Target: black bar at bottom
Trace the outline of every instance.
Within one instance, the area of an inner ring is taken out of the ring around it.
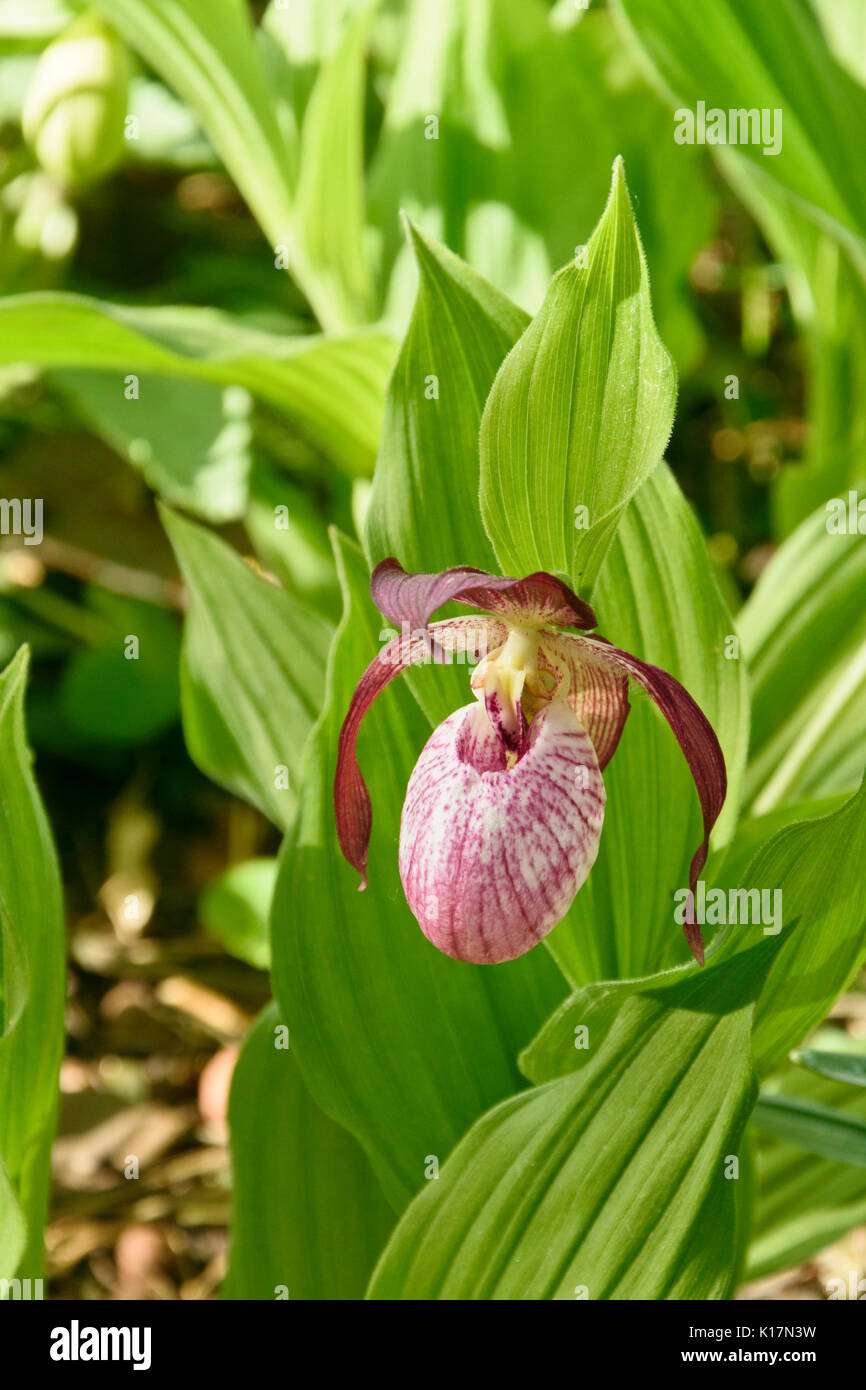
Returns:
[[[665,1372],[676,1366],[700,1374],[708,1367],[760,1367],[768,1373],[796,1366],[818,1371],[824,1378],[860,1359],[866,1325],[866,1299],[831,1302],[630,1303],[626,1302],[503,1305],[453,1304],[446,1306],[327,1303],[153,1302],[92,1303],[7,1301],[0,1303],[0,1344],[8,1354],[15,1349],[15,1371],[32,1369],[59,1381],[80,1375],[98,1379],[102,1370],[142,1377],[171,1371],[224,1381],[232,1375],[284,1374],[304,1381],[343,1362],[349,1373],[429,1377],[441,1355],[444,1375],[477,1366],[488,1374],[500,1363],[514,1375],[516,1352],[542,1375],[564,1356],[576,1375],[601,1361],[611,1372]]]

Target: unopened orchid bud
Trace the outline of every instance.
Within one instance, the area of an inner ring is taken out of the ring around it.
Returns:
[[[41,55],[27,92],[22,113],[22,130],[43,169],[68,187],[79,186],[102,177],[118,163],[123,146],[129,82],[129,64],[126,50],[114,32],[95,15],[87,13],[72,23]]]

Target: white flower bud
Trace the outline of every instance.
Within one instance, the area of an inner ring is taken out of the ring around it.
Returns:
[[[124,140],[124,119],[127,111],[129,68],[127,53],[117,36],[95,14],[87,13],[72,23],[41,55],[27,92],[22,113],[22,130],[44,170],[69,187],[93,181],[107,173],[119,160]]]

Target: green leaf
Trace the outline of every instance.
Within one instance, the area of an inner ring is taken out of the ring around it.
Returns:
[[[342,324],[363,323],[371,314],[373,292],[364,239],[365,222],[364,185],[365,44],[375,0],[347,24],[334,53],[323,64],[309,100],[301,132],[300,165],[296,199],[298,234],[305,260],[316,277],[318,308],[323,322]]]
[[[866,1054],[814,1050],[808,1048],[792,1053],[792,1060],[821,1076],[834,1080],[858,1086],[866,1086]]]
[[[115,373],[118,401],[123,400],[129,374],[153,373],[156,378],[174,377],[245,387],[255,398],[275,408],[319,449],[350,473],[369,473],[377,450],[385,387],[395,348],[386,333],[372,329],[341,336],[287,337],[251,328],[213,310],[186,307],[132,308],[64,293],[35,293],[0,299],[0,366],[25,362],[48,367],[107,369]],[[139,385],[139,400],[147,393],[148,379],[144,375]],[[132,416],[136,402],[126,401]]]
[[[281,1022],[275,1004],[267,1005],[246,1039],[234,1072],[229,1106],[234,1194],[230,1264],[222,1296],[234,1299],[344,1300],[360,1298],[377,1255],[393,1224],[393,1215],[383,1197],[365,1155],[355,1140],[323,1114],[307,1092],[291,1051],[277,1045]]]
[[[754,1044],[757,1068],[762,1075],[769,1073],[822,1020],[839,994],[851,983],[866,953],[866,927],[857,890],[866,843],[866,778],[857,793],[837,811],[818,819],[794,824],[779,832],[754,858],[740,881],[748,891],[778,892],[784,907],[783,945],[756,1008]],[[742,932],[733,927],[719,949],[720,961],[743,949]],[[802,920],[803,930],[794,930]]]
[[[491,7],[487,0],[467,4],[462,0],[412,0],[407,7],[406,30],[388,92],[382,127],[370,172],[370,202],[383,237],[386,267],[390,269],[399,244],[397,213],[402,207],[423,218],[430,231],[436,230],[458,253],[465,254],[465,222],[470,206],[489,196],[492,153],[515,153],[503,107],[505,93],[498,91],[491,71],[492,49],[504,27],[503,4]]]
[[[190,756],[207,776],[257,807],[277,825],[285,828],[291,821],[298,789],[298,753],[318,713],[324,690],[324,671],[332,628],[328,621],[270,582],[255,575],[235,551],[211,532],[161,507],[161,515],[189,593],[189,610],[185,621],[181,668],[181,696],[184,733]]]
[[[401,308],[406,254],[398,254],[397,211],[403,208],[523,307],[534,313],[544,297],[552,266],[561,265],[593,228],[609,188],[611,164],[618,153],[624,155],[636,208],[641,208],[641,229],[653,290],[654,310],[663,340],[683,365],[700,354],[702,335],[686,273],[695,255],[713,234],[715,192],[702,172],[703,152],[676,146],[670,138],[670,116],[628,58],[608,12],[598,7],[582,15],[570,8],[580,23],[573,34],[555,31],[546,0],[508,0],[468,5],[458,0],[413,0],[370,173],[368,199],[384,244],[383,268],[389,272],[397,256],[388,296],[389,309]],[[555,172],[571,167],[577,130],[592,130],[592,139],[581,143],[579,178],[560,178]],[[438,119],[438,138],[432,138],[431,116]]]
[[[774,484],[773,515],[777,533],[786,536],[829,497],[847,498],[848,490],[857,486],[866,475],[866,288],[836,243],[819,234],[811,281],[814,312],[807,338],[808,393],[807,404],[809,427],[804,461],[782,469]]]
[[[716,975],[694,973],[663,993],[647,990],[624,999],[599,1043],[593,1042],[580,1071],[505,1101],[476,1123],[443,1168],[404,1214],[378,1266],[369,1293],[376,1299],[699,1299],[728,1297],[733,1280],[737,1238],[734,1187],[727,1172],[757,1092],[749,1054],[752,1007],[774,943],[764,943]]]
[[[625,1000],[652,987],[659,993],[674,987],[694,973],[690,966],[682,966],[645,978],[595,981],[576,991],[561,1003],[536,1036],[520,1055],[519,1062],[523,1074],[537,1086],[573,1073],[585,1064],[587,1040],[591,1046],[607,1032]]]
[[[573,16],[581,20],[572,33],[556,32],[546,5],[522,0],[498,0],[491,36],[494,77],[510,135],[509,146],[496,152],[491,196],[512,207],[523,225],[544,238],[552,265],[561,264],[590,232],[609,188],[611,164],[619,153],[628,169],[630,194],[640,217],[640,230],[653,292],[653,311],[662,339],[682,369],[701,355],[703,332],[694,310],[694,295],[688,282],[688,269],[701,247],[716,234],[715,190],[706,176],[704,151],[676,146],[670,137],[670,116],[626,51],[609,11],[602,6]],[[577,130],[592,130],[592,139],[582,142],[579,179],[555,177],[551,172],[570,167]],[[487,275],[493,247],[488,246],[486,258],[472,263]],[[474,201],[477,197],[474,181],[457,182]],[[495,281],[514,295],[508,281]]]
[[[429,1155],[442,1159],[478,1114],[522,1085],[514,1056],[562,996],[563,981],[547,953],[537,951],[504,966],[470,966],[444,957],[425,939],[405,902],[397,868],[398,825],[406,784],[431,727],[406,688],[398,682],[382,695],[366,718],[359,738],[359,759],[373,799],[373,829],[368,864],[369,888],[359,895],[357,874],[344,862],[337,844],[333,806],[333,784],[339,731],[356,683],[377,650],[381,621],[371,606],[367,566],[355,546],[336,537],[336,555],[347,605],[331,652],[324,712],[304,754],[299,815],[284,845],[272,916],[273,979],[280,1010],[291,1021],[293,1049],[315,1101],[360,1139],[389,1198],[400,1208],[422,1183]],[[439,672],[433,667],[421,673],[434,683]]]
[[[266,568],[278,578],[286,589],[336,620],[340,611],[340,595],[323,506],[311,490],[294,482],[284,470],[258,465],[252,473],[250,501],[245,520],[245,527],[257,554]]]
[[[773,481],[772,503],[774,531],[785,537],[829,496],[843,496],[866,475],[866,285],[845,251],[775,185],[767,180],[753,164],[728,151],[718,151],[717,158],[728,182],[758,223],[784,275],[792,309],[804,340],[807,392],[806,407],[809,425],[802,458],[785,464]]]
[[[28,1232],[24,1216],[4,1163],[0,1158],[0,1268],[3,1272],[0,1278],[12,1278],[21,1263],[23,1253],[27,1245]],[[40,1264],[30,1267],[41,1270],[41,1251],[39,1255]]]
[[[758,1196],[747,1274],[752,1280],[801,1262],[866,1220],[866,1175],[860,1166],[820,1157],[763,1133],[757,1150]],[[866,1095],[862,1090],[789,1065],[773,1083],[781,1095],[830,1108],[837,1115],[847,1115],[866,1123]],[[839,1039],[835,1029],[830,1038]]]
[[[753,1122],[759,1133],[765,1133],[825,1158],[866,1167],[866,1121],[853,1116],[837,1114],[833,1109],[790,1097],[769,1095],[761,1097],[755,1109]]]
[[[710,855],[703,877],[708,885],[728,889],[738,887],[752,860],[761,848],[781,829],[799,822],[816,819],[839,809],[848,799],[844,794],[812,801],[800,802],[780,807],[762,816],[749,818],[741,821],[731,842]]]
[[[33,775],[24,722],[24,695],[29,657],[25,647],[0,676],[0,1096],[0,1277],[40,1278],[43,1270],[42,1232],[48,1195],[50,1151],[55,1125],[60,1061],[63,1053],[65,996],[65,931],[59,871],[51,834]]]
[[[866,926],[859,887],[866,848],[866,779],[857,794],[833,814],[785,827],[765,844],[742,873],[738,888],[753,896],[745,910],[734,899],[737,916],[744,910],[750,921],[721,928],[708,953],[705,974],[724,968],[729,960],[746,952],[764,931],[764,925],[754,923],[754,902],[781,909],[781,932],[768,923],[767,933],[780,947],[756,1006],[753,1039],[757,1070],[762,1076],[772,1072],[824,1017],[836,998],[851,983],[866,952]],[[575,1049],[575,1027],[606,1018],[621,996],[649,986],[646,979],[592,984],[564,1002],[520,1059],[525,1074],[536,1082],[568,1073],[580,1065],[581,1057]],[[689,965],[651,977],[657,989],[668,989],[700,968]]]
[[[387,392],[382,440],[373,481],[366,526],[366,550],[372,564],[392,554],[409,570],[434,571],[465,564],[496,573],[497,563],[478,511],[478,433],[485,401],[500,364],[528,322],[527,316],[437,241],[423,234],[407,217],[404,224],[418,265],[418,287],[413,313]],[[409,673],[409,685],[431,722],[438,723],[467,700],[466,670],[442,670],[434,687],[422,674]]]
[[[689,862],[702,837],[701,816],[692,777],[672,733],[649,700],[633,690],[632,706],[618,749],[604,773],[607,801],[599,854],[591,874],[562,924],[546,939],[549,948],[573,984],[645,975],[688,958],[688,949],[673,916],[673,891],[688,885]],[[629,503],[599,577],[593,600],[601,631],[617,645],[669,671],[687,687],[715,729],[726,758],[729,785],[727,801],[714,838],[716,844],[731,833],[736,819],[748,738],[749,700],[744,662],[734,655],[735,627],[717,585],[698,524],[670,470],[662,463]]]
[[[484,410],[481,433],[481,512],[504,573],[522,574],[539,569],[562,571],[583,593],[591,590],[626,504],[659,462],[672,426],[676,387],[674,366],[656,332],[652,318],[647,272],[620,160],[616,161],[608,205],[586,248],[586,265],[568,265],[555,277],[542,308],[501,367]]]
[[[765,158],[763,142],[738,144],[735,158],[749,161],[764,179],[774,181],[821,225],[832,228],[858,258],[862,274],[865,266],[863,239],[866,228],[866,193],[862,181],[851,177],[866,135],[866,92],[833,61],[814,16],[800,0],[784,0],[758,9],[747,0],[719,0],[710,9],[679,0],[661,6],[654,0],[615,0],[615,9],[653,69],[658,82],[673,106],[695,110],[698,101],[723,110],[763,109],[781,113],[781,148]]]
[[[279,41],[293,69],[299,70],[316,68],[334,52],[349,16],[363,4],[363,0],[295,0],[288,6],[280,0],[270,0],[261,24]]]
[[[866,83],[866,14],[859,0],[812,0],[812,6],[821,24],[827,41],[837,61],[862,83]]]
[[[177,722],[180,712],[178,669],[180,638],[176,616],[154,606],[90,586],[85,594],[85,611],[100,616],[106,628],[105,638],[96,645],[75,653],[61,676],[60,701],[64,726],[91,745],[138,746],[155,738]],[[133,649],[130,638],[138,643]]]
[[[129,401],[120,387],[118,373],[71,370],[52,373],[52,378],[92,430],[134,466],[140,468],[147,482],[166,502],[186,508],[216,524],[240,518],[246,509],[252,433],[249,417],[252,402],[246,390],[204,382],[149,376],[137,399]]]
[[[372,563],[394,554],[407,570],[437,571],[460,564],[494,571],[497,563],[478,513],[478,435],[484,404],[501,363],[528,323],[528,317],[434,238],[424,234],[407,218],[404,225],[418,266],[418,285],[413,313],[386,395],[383,431],[367,516],[366,548]]]
[[[829,512],[821,506],[778,549],[737,618],[753,683],[753,744],[745,794],[756,815],[787,802],[849,790],[858,783],[866,758],[866,735],[861,714],[866,678],[866,553],[861,535],[828,532]]]
[[[205,888],[198,901],[198,917],[207,931],[224,945],[234,955],[261,970],[270,969],[269,916],[277,870],[277,859],[260,857],[233,864]]]

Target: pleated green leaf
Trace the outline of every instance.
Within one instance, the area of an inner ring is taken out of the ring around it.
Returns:
[[[866,952],[866,922],[862,902],[862,866],[866,852],[866,780],[857,794],[838,810],[820,818],[791,824],[771,837],[743,870],[737,891],[751,897],[736,900],[734,914],[748,919],[719,929],[719,940],[712,943],[704,973],[726,968],[728,961],[748,950],[765,933],[780,945],[756,1006],[753,1041],[757,1068],[762,1076],[769,1075],[824,1017],[835,1000],[854,978]],[[526,1075],[538,1083],[574,1070],[581,1060],[575,1049],[575,1029],[595,1018],[606,1019],[620,998],[648,985],[644,980],[592,984],[565,1001],[520,1059]],[[658,989],[667,989],[700,968],[690,965],[653,977]]]
[[[62,722],[68,736],[80,739],[92,748],[101,744],[138,749],[175,726],[180,716],[179,672],[180,636],[175,614],[151,603],[132,599],[92,585],[85,591],[83,612],[96,626],[99,637],[73,653],[61,676],[59,695]],[[134,659],[130,652],[129,637],[137,639]]]
[[[388,389],[382,438],[366,521],[366,550],[372,565],[388,556],[396,556],[407,570],[433,571],[466,564],[496,573],[499,567],[480,516],[478,434],[485,401],[501,362],[528,322],[527,316],[446,248],[404,219],[418,268],[418,287],[412,316]],[[407,681],[428,717],[436,724],[466,701],[466,669],[441,670],[435,683],[411,672]]]
[[[486,405],[481,430],[481,512],[504,573],[524,574],[537,569],[561,570],[583,594],[592,588],[625,506],[660,460],[672,427],[676,389],[675,368],[653,324],[646,266],[620,160],[616,161],[608,204],[583,253],[556,275],[541,309],[501,367]]]
[[[830,496],[847,500],[850,490],[861,487],[866,474],[866,287],[841,249],[827,237],[820,237],[813,278],[816,313],[809,345],[808,411],[809,433],[804,462],[782,470],[774,484],[773,513],[777,535],[786,536]]]
[[[618,153],[624,157],[635,206],[641,210],[641,232],[652,284],[654,312],[661,336],[682,367],[700,355],[702,338],[686,273],[695,255],[713,234],[715,193],[701,171],[702,151],[676,146],[670,138],[670,116],[625,54],[609,12],[599,5],[582,14],[567,0],[575,24],[569,33],[554,25],[547,0],[498,0],[494,6],[457,0],[412,0],[369,178],[369,203],[383,239],[386,271],[398,256],[389,294],[389,307],[402,297],[405,258],[399,256],[397,213],[403,207],[518,303],[532,312],[541,304],[553,267],[563,263],[594,226],[609,189],[611,165]],[[570,170],[575,154],[575,131],[591,130],[593,138],[580,142],[580,177],[551,177],[551,170]],[[438,120],[438,138],[430,138],[433,114]]]
[[[633,688],[630,713],[618,749],[604,772],[607,801],[599,854],[591,875],[562,924],[547,939],[547,945],[573,984],[645,975],[688,959],[688,949],[673,916],[673,892],[688,885],[689,862],[702,837],[700,811],[692,777],[672,733],[647,697]],[[593,600],[601,632],[617,645],[669,671],[690,691],[712,724],[725,753],[729,794],[713,842],[723,841],[735,824],[748,741],[749,698],[746,674],[732,618],[719,591],[698,524],[670,470],[662,463],[636,494],[626,510],[599,577]]]
[[[51,373],[53,384],[59,387],[89,428],[142,472],[149,485],[169,504],[187,508],[206,520],[219,524],[243,516],[247,506],[252,436],[250,416],[252,401],[247,391],[204,381],[148,376],[136,400],[129,400],[119,386],[118,373],[75,369]]]
[[[763,177],[759,167],[730,150],[719,149],[716,156],[726,179],[759,226],[784,277],[791,307],[803,340],[809,427],[800,459],[787,461],[772,482],[773,531],[781,538],[787,536],[830,496],[844,496],[866,476],[866,286],[847,252],[804,211],[801,204],[790,199],[779,186]]]
[[[236,1299],[345,1300],[362,1298],[370,1272],[395,1220],[357,1140],[323,1114],[305,1087],[292,1052],[284,1046],[285,1031],[274,1003],[265,1007],[244,1043],[233,1077],[229,1109],[234,1193],[230,1261],[222,1297]]]
[[[528,317],[449,250],[405,219],[405,227],[418,267],[418,286],[412,316],[387,392],[382,438],[367,517],[366,548],[372,564],[393,554],[407,570],[437,571],[458,564],[496,571],[496,560],[479,514],[478,434],[485,401],[501,363],[528,323]]]
[[[769,1095],[761,1097],[755,1109],[753,1121],[758,1133],[767,1134],[815,1154],[835,1161],[866,1166],[866,1121],[858,1117],[839,1113],[831,1108],[791,1097]]]
[[[710,855],[703,877],[709,885],[727,890],[738,887],[748,867],[755,856],[779,830],[803,821],[815,820],[841,808],[849,798],[840,794],[836,796],[784,805],[764,815],[742,819],[731,842]]]
[[[358,875],[343,859],[337,845],[333,804],[333,784],[339,731],[355,685],[379,647],[380,620],[370,602],[368,569],[358,549],[337,537],[336,550],[346,606],[331,654],[324,712],[304,756],[299,815],[284,844],[272,915],[273,976],[276,998],[292,1030],[292,1044],[303,1075],[318,1104],[359,1138],[392,1202],[400,1208],[422,1184],[429,1159],[441,1161],[480,1112],[522,1085],[515,1057],[564,994],[565,984],[548,953],[537,950],[505,966],[472,966],[446,958],[426,940],[406,904],[398,875],[397,844],[401,806],[412,769],[431,729],[407,688],[398,682],[381,696],[364,721],[359,740],[359,761],[370,790],[374,815],[366,892],[358,893]],[[435,683],[438,672],[434,665],[418,673]]]
[[[48,1194],[50,1154],[56,1116],[59,1068],[63,1051],[65,997],[65,931],[59,870],[51,835],[34,778],[24,722],[24,699],[28,662],[28,651],[23,648],[0,676],[0,1098],[0,1278],[40,1279],[43,1265],[42,1233]]]
[[[365,4],[363,0],[294,0],[288,6],[283,0],[269,0],[262,22],[262,27],[278,41],[295,73],[314,71],[335,51],[347,20]]]
[[[753,738],[746,794],[756,814],[787,802],[849,790],[858,783],[866,760],[866,734],[861,717],[866,686],[866,548],[856,526],[850,526],[848,495],[835,506],[821,506],[779,547],[737,618],[753,687]]]
[[[123,400],[129,374],[140,375],[139,400],[148,388],[145,373],[245,387],[251,395],[276,409],[317,447],[350,473],[370,473],[378,445],[385,388],[395,349],[388,335],[373,329],[342,336],[287,337],[250,328],[217,311],[187,307],[131,308],[77,295],[41,292],[0,299],[0,366],[25,362],[47,367],[104,368],[116,373],[116,395]],[[135,399],[127,400],[130,419],[134,420]]]
[[[824,1158],[763,1131],[759,1136],[756,1155],[757,1197],[746,1278],[757,1279],[801,1262],[866,1220],[866,1173],[860,1165]],[[858,1087],[840,1083],[789,1064],[773,1082],[774,1095],[830,1109],[835,1116],[866,1122],[866,1093]],[[852,1058],[862,1062],[862,1054],[850,1053]]]
[[[737,143],[736,157],[748,160],[763,178],[774,181],[824,226],[831,226],[860,260],[861,274],[865,264],[863,238],[866,231],[866,187],[850,174],[858,165],[866,130],[866,91],[833,60],[811,9],[799,0],[777,0],[772,5],[755,6],[748,0],[719,0],[711,6],[695,6],[688,0],[659,4],[654,0],[615,0],[615,9],[650,64],[658,82],[673,106],[694,111],[701,100],[709,110],[731,111],[766,110],[777,126],[779,141],[761,139]]]
[[[252,471],[250,501],[244,521],[245,527],[257,555],[267,570],[278,578],[287,590],[336,620],[340,611],[340,598],[327,522],[319,499],[310,489],[297,482],[278,466],[259,465]],[[337,484],[335,502],[339,498],[341,489]],[[274,525],[278,517],[281,525]]]
[[[368,4],[346,26],[335,51],[322,66],[307,107],[301,132],[299,173],[296,196],[296,219],[304,260],[316,278],[318,307],[323,322],[341,324],[362,323],[371,317],[373,291],[364,238],[365,222],[364,185],[365,45],[373,5]]]
[[[324,674],[332,628],[328,620],[250,569],[233,549],[211,532],[163,507],[160,512],[189,593],[189,608],[185,619],[181,666],[181,699],[184,734],[189,754],[206,775],[260,809],[275,824],[284,828],[291,822],[298,790],[298,753],[318,713],[324,690]]]
[[[808,1069],[825,1078],[858,1086],[866,1086],[866,1054],[817,1050],[807,1047],[792,1054],[792,1059]]]
[[[624,999],[603,1035],[592,1039],[580,1071],[502,1103],[476,1123],[442,1170],[410,1206],[393,1235],[372,1280],[370,1296],[379,1299],[707,1299],[728,1297],[735,1276],[737,1151],[756,1090],[749,1048],[753,1003],[775,944],[764,942],[714,975],[696,972],[666,991],[645,990]]]

